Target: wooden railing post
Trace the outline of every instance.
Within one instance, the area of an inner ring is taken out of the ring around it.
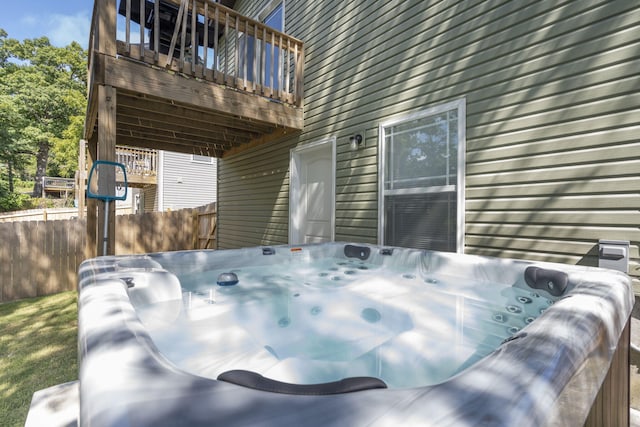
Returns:
[[[160,33],[160,28],[159,13],[160,15],[159,6],[160,1],[155,1],[154,4],[154,59],[154,63],[157,65],[159,62],[160,38],[159,39]]]
[[[199,212],[195,209],[194,208],[192,215],[192,222],[193,220],[192,229],[192,248],[195,249],[200,249],[199,246]]]
[[[142,61],[145,55],[145,35],[144,18],[142,18],[146,15],[145,4],[146,4],[145,0],[139,0],[139,14],[140,18],[139,37],[139,42],[140,48],[139,53],[139,57]]]
[[[94,7],[98,9],[97,16],[98,32],[97,30],[98,44],[98,52],[115,57],[117,52],[116,47],[116,33],[117,35],[116,17],[117,9],[116,0],[96,0]]]
[[[303,99],[304,94],[303,85],[304,63],[304,50],[302,46],[298,52],[298,45],[296,44],[295,54],[296,58],[295,71],[294,80],[295,94],[295,104],[298,108],[303,106]]]

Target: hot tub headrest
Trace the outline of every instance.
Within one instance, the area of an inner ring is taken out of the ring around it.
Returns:
[[[359,246],[348,244],[344,248],[344,255],[349,258],[358,258],[361,260],[366,260],[370,257],[371,250],[369,247],[363,246]]]
[[[372,377],[352,377],[333,382],[314,384],[294,384],[282,382],[267,378],[255,372],[243,370],[232,370],[224,372],[217,377],[218,380],[258,390],[284,394],[307,395],[327,395],[354,392],[371,389],[387,388],[387,386],[382,380]]]
[[[565,272],[532,266],[528,266],[524,272],[524,278],[526,282],[531,288],[544,290],[555,296],[561,296],[567,289],[569,281],[568,276]]]

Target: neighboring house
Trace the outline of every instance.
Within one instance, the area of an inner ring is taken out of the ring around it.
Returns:
[[[136,212],[163,211],[197,207],[205,205],[216,201],[217,177],[217,164],[216,159],[206,156],[171,152],[159,150],[158,157],[157,184],[134,190],[134,204]]]
[[[218,245],[221,248],[342,240],[597,266],[598,239],[623,239],[631,242],[630,274],[640,276],[640,8],[628,0],[538,1],[460,0],[319,2],[310,0],[237,0],[224,3],[235,10],[196,0],[196,14],[208,13],[191,21],[183,15],[188,30],[181,33],[155,19],[156,2],[146,9],[146,28],[151,28],[143,44],[115,43],[115,22],[104,19],[89,53],[97,70],[90,74],[89,110],[84,138],[98,146],[98,134],[108,143],[218,156]],[[115,0],[96,2],[96,17],[114,16]],[[209,31],[191,32],[187,22],[209,22]],[[191,2],[168,0],[174,9],[190,7]],[[198,55],[192,55],[188,47],[198,43]],[[286,51],[283,62],[273,60],[279,52]],[[261,21],[282,30],[279,33],[261,25]],[[183,45],[185,55],[173,49]]]
[[[116,161],[124,165],[127,171],[129,189],[127,200],[117,202],[121,206],[130,206],[132,213],[139,213],[180,209],[197,207],[209,204],[216,201],[217,190],[217,161],[212,157],[194,154],[187,154],[158,150],[118,146],[116,150]]]

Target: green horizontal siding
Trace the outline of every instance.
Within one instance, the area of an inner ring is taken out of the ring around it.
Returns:
[[[294,146],[296,141],[281,140],[219,160],[218,183],[218,247],[224,249],[264,245],[286,244],[288,240],[288,229],[289,207],[288,201],[289,185],[289,150]]]
[[[640,275],[638,248],[640,244],[640,91],[640,16],[637,4],[624,0],[528,2],[470,0],[466,1],[286,1],[286,32],[305,42],[305,131],[291,140],[253,149],[220,162],[220,242],[235,236],[244,244],[287,240],[289,148],[333,136],[337,137],[336,190],[336,239],[376,242],[378,214],[378,127],[381,122],[462,97],[467,101],[466,205],[465,252],[469,253],[596,265],[596,243],[601,238],[631,240],[631,274]],[[349,135],[365,132],[365,148],[354,153],[348,149]],[[256,13],[267,3],[244,0],[236,2],[240,11]],[[242,211],[251,205],[259,214]],[[224,195],[229,197],[225,216]],[[244,218],[248,220],[246,231],[242,231]]]

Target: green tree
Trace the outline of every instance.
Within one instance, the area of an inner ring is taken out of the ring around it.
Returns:
[[[52,145],[50,160],[48,166],[48,174],[51,176],[57,176],[69,178],[73,178],[78,167],[79,146],[78,142],[82,137],[85,117],[83,115],[71,117],[69,125],[62,133],[62,138],[54,138]]]
[[[52,147],[62,149],[63,153],[56,155],[55,167],[68,173],[69,169],[75,170],[77,156],[72,161],[68,147],[73,138],[78,138],[73,142],[77,145],[79,137],[74,131],[77,127],[78,117],[83,117],[86,106],[86,52],[76,41],[63,48],[52,46],[47,38],[26,39],[21,42],[15,39],[8,38],[6,31],[0,30],[0,94],[19,118],[19,128],[13,127],[7,131],[12,140],[29,147],[36,157],[36,167],[34,178],[33,196],[37,198],[42,192],[42,178],[47,172],[47,167]]]
[[[20,175],[26,164],[25,160],[28,155],[32,155],[32,150],[28,143],[22,138],[22,129],[24,124],[10,97],[4,95],[0,95],[0,211],[6,211],[19,209],[25,200],[25,196],[17,193],[14,188],[14,182],[16,175]]]
[[[9,97],[0,95],[0,161],[4,167],[3,172],[2,181],[8,182],[8,192],[14,192],[14,176],[15,170],[18,165],[19,155],[30,153],[29,149],[21,138],[20,127],[20,117]]]

